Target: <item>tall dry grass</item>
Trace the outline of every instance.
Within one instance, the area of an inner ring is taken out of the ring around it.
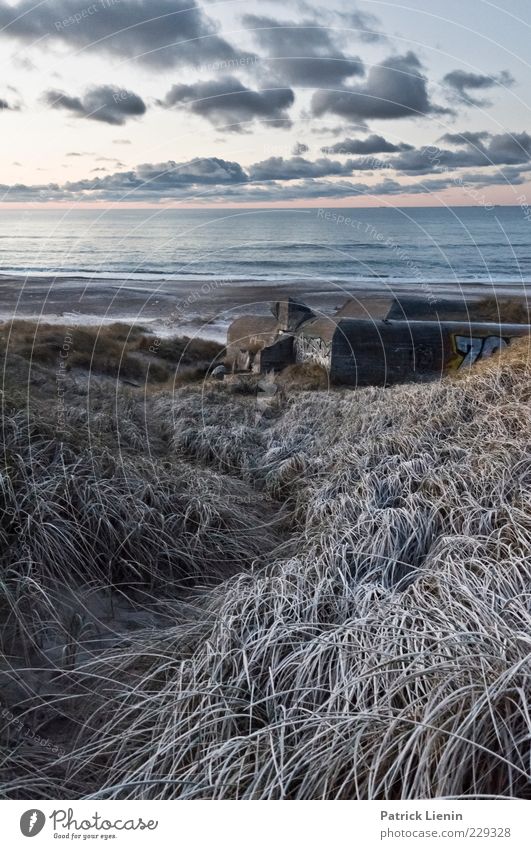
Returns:
[[[524,343],[458,380],[351,392],[291,392],[275,417],[257,416],[255,401],[210,381],[149,396],[117,386],[71,383],[67,431],[59,441],[50,410],[37,398],[28,410],[8,388],[4,397],[2,481],[2,694],[10,716],[2,733],[6,751],[1,767],[3,795],[12,798],[373,799],[453,797],[530,797],[530,721],[531,367]]]
[[[87,371],[92,375],[143,384],[160,384],[178,380],[198,379],[205,376],[211,364],[220,361],[224,348],[217,342],[186,337],[156,338],[140,325],[120,323],[97,327],[70,326],[58,324],[36,323],[24,319],[4,322],[0,329],[0,356],[11,371],[23,363],[30,365],[30,379],[42,367],[63,368],[67,373]]]

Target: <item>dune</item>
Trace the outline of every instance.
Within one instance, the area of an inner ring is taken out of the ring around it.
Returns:
[[[207,377],[206,357],[215,363],[219,351],[196,352],[202,368],[186,382],[173,382],[184,345],[167,343],[157,363],[169,373],[152,382],[149,369],[135,371],[137,386],[126,384],[95,341],[71,344],[79,356],[62,377],[62,395],[58,402],[56,367],[60,349],[43,340],[33,361],[32,330],[26,325],[4,340],[2,415],[2,610],[0,686],[3,696],[1,791],[4,798],[304,799],[529,798],[530,675],[529,554],[531,539],[531,363],[528,338],[459,376],[427,384],[351,390],[328,389],[321,377],[292,367],[268,405]],[[113,360],[142,357],[144,336],[109,332]]]

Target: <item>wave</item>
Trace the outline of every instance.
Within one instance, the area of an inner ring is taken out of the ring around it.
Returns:
[[[0,268],[0,283],[10,278],[19,278],[27,281],[36,280],[53,280],[74,282],[78,280],[98,282],[118,283],[126,289],[130,283],[143,282],[153,282],[159,285],[165,282],[200,285],[217,283],[227,286],[253,285],[268,284],[272,286],[295,284],[305,284],[356,285],[381,283],[388,284],[451,284],[458,285],[462,283],[484,285],[502,284],[523,285],[531,285],[531,275],[512,273],[480,274],[472,272],[465,272],[458,275],[449,273],[440,276],[429,272],[413,275],[380,272],[357,274],[347,271],[340,273],[336,270],[331,274],[313,269],[306,272],[299,267],[295,273],[284,267],[281,272],[253,274],[218,273],[198,272],[174,273],[167,270],[156,271],[152,270],[131,271],[115,269],[104,271],[92,269],[76,268],[58,271],[52,268],[41,267],[37,268]]]

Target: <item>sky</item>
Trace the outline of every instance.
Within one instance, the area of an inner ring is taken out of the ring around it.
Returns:
[[[4,72],[0,86],[0,206],[35,208],[74,206],[218,206],[401,206],[531,204],[531,68],[528,60],[531,31],[530,0],[409,0],[403,3],[392,0],[331,0],[322,6],[306,0],[99,0],[0,0],[0,58]]]

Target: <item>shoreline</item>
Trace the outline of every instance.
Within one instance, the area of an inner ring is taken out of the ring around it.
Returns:
[[[108,324],[122,322],[143,325],[160,337],[182,335],[223,341],[230,323],[236,318],[249,313],[270,315],[270,304],[289,295],[306,303],[316,311],[330,316],[350,298],[363,300],[380,296],[398,295],[417,296],[433,303],[457,296],[472,301],[486,297],[513,298],[531,302],[531,281],[481,281],[475,280],[451,281],[394,279],[350,282],[347,286],[320,280],[241,281],[228,278],[213,278],[209,281],[174,279],[170,277],[144,281],[121,277],[99,277],[72,275],[22,276],[0,273],[0,321],[29,320],[53,324],[69,322],[79,325]]]

